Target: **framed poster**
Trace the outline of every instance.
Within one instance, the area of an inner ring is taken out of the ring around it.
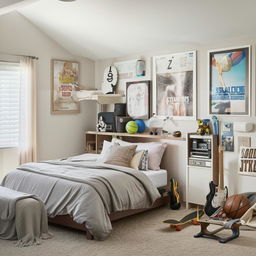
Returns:
[[[126,94],[127,110],[127,114],[134,119],[149,119],[150,117],[150,81],[140,81],[136,82],[127,82],[126,85]]]
[[[80,113],[80,106],[78,102],[76,93],[79,89],[79,62],[60,60],[51,60],[51,73],[52,78],[51,95],[51,114],[59,114]]]
[[[153,57],[153,111],[157,116],[164,117],[173,117],[173,119],[187,120],[191,119],[196,120],[196,51],[189,51],[191,52],[186,52]]]
[[[250,46],[243,47],[237,47],[237,48],[209,51],[209,114],[220,115],[250,115]]]

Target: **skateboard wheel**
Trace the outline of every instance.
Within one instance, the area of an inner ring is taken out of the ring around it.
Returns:
[[[175,230],[178,231],[180,231],[184,228],[181,226],[176,226]]]
[[[196,220],[192,220],[192,224],[195,225],[199,225],[199,222]]]

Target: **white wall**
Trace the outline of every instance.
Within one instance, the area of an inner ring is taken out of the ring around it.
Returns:
[[[84,148],[84,131],[95,128],[96,103],[90,102],[81,102],[81,114],[59,115],[50,115],[50,60],[54,58],[68,60],[76,60],[80,62],[80,77],[81,85],[93,88],[95,84],[94,79],[94,61],[84,58],[80,58],[73,56],[43,33],[25,18],[17,13],[6,14],[0,17],[0,52],[3,53],[33,55],[38,56],[37,66],[38,106],[37,118],[38,122],[38,148],[39,160],[51,159],[78,154],[82,153]],[[6,152],[0,152],[0,171],[2,165],[2,170],[6,171],[14,167],[18,163],[14,156],[10,159],[6,160]],[[5,158],[5,164],[3,161]]]
[[[131,56],[124,56],[123,58],[109,59],[96,61],[95,76],[96,85],[100,85],[102,80],[104,68],[116,61],[122,61],[131,59],[142,58],[146,60],[146,79],[152,80],[151,72],[152,56],[157,55],[180,52],[184,51],[197,50],[197,110],[197,118],[208,118],[208,86],[207,82],[208,78],[207,59],[207,54],[208,50],[248,45],[252,45],[252,49],[251,53],[252,57],[252,68],[251,91],[251,117],[220,117],[220,120],[234,122],[243,121],[255,123],[256,122],[255,113],[255,74],[255,52],[256,38],[249,38],[239,38],[222,41],[220,40],[207,45],[190,44],[179,46],[172,46],[168,49],[156,52],[144,52]],[[238,168],[238,160],[237,137],[238,133],[235,132],[235,152],[225,152],[224,157],[224,164],[226,175],[226,183],[229,187],[231,193],[235,193],[247,191],[256,191],[256,177],[250,177],[242,176],[237,174]],[[185,178],[185,156],[183,156],[183,161],[181,154],[177,159],[177,154],[171,155],[170,153],[169,160],[172,164],[169,167],[169,176],[176,177],[182,186],[181,190],[184,192]],[[195,132],[197,128],[196,121],[176,121],[173,125],[173,130],[180,130],[183,134],[184,137],[186,132]],[[248,134],[239,134],[247,137],[247,135],[252,137],[252,146],[256,146],[256,140],[255,131]],[[182,171],[178,167],[179,173],[174,166],[182,166]],[[179,150],[184,153],[184,149]],[[180,147],[184,147],[183,143]]]

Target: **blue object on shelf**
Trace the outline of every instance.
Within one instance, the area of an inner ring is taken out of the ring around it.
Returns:
[[[219,122],[216,116],[212,116],[212,123],[213,131],[213,135],[219,135]]]
[[[145,122],[143,120],[139,119],[135,120],[135,121],[138,126],[138,133],[143,133],[145,131],[146,125],[145,127]]]

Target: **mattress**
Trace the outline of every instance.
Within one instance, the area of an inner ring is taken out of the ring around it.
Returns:
[[[158,188],[167,185],[167,171],[162,169],[155,171],[151,170],[145,171],[140,171],[142,172],[150,179],[154,186]]]

